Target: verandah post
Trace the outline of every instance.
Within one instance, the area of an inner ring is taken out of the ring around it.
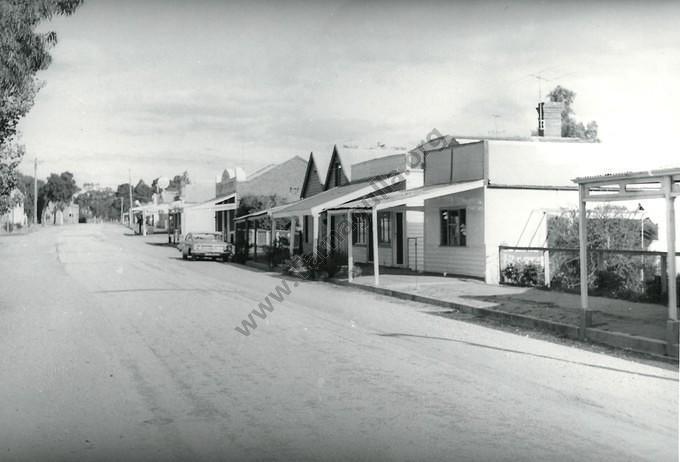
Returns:
[[[585,339],[586,333],[586,328],[590,326],[591,322],[591,314],[588,308],[588,284],[587,251],[587,245],[588,241],[587,232],[586,199],[586,185],[580,183],[579,188],[579,244],[580,266],[580,284],[581,306],[582,310],[580,320],[579,339]]]
[[[344,237],[347,241],[347,253],[348,257],[347,261],[348,281],[351,282],[353,281],[353,245],[352,238],[353,234],[352,211],[348,209],[347,213],[348,231],[348,235]]]
[[[372,209],[372,234],[373,256],[374,282],[375,286],[379,286],[379,257],[378,234],[377,210],[374,206]]]

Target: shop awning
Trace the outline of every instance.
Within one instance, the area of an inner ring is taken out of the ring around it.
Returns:
[[[230,194],[216,197],[204,202],[193,204],[184,204],[183,208],[191,208],[192,210],[205,209],[217,212],[219,211],[234,210],[237,208],[236,197],[236,193],[232,193]]]
[[[277,211],[289,206],[291,204],[286,204],[259,211],[256,211],[249,214],[234,218],[234,222],[242,222],[248,220],[257,219],[261,219],[267,217],[272,217],[272,214]]]
[[[324,211],[332,208],[368,195],[374,194],[382,190],[393,188],[398,184],[405,180],[403,174],[398,174],[384,179],[361,182],[333,188],[322,192],[313,196],[293,203],[273,212],[271,217],[276,218],[291,217],[309,215],[317,215]]]
[[[334,210],[365,210],[372,209],[381,210],[398,207],[421,206],[424,200],[458,193],[480,188],[484,186],[486,180],[478,180],[437,185],[431,185],[405,190],[394,191],[389,193],[363,198],[342,204],[332,208]]]

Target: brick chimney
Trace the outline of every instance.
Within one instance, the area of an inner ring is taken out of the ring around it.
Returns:
[[[538,113],[538,136],[545,137],[561,137],[562,125],[561,114],[564,107],[562,102],[554,102],[550,101],[539,103],[536,109]]]

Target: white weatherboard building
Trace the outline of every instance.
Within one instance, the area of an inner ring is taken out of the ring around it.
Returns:
[[[349,208],[368,208],[374,216],[384,212],[400,210],[416,210],[424,203],[424,260],[422,268],[425,272],[474,277],[493,283],[499,283],[499,246],[543,246],[546,238],[546,214],[563,208],[578,209],[578,191],[571,179],[581,176],[605,172],[615,164],[617,169],[622,169],[620,159],[603,144],[563,138],[468,139],[454,136],[454,141],[441,148],[424,151],[424,185],[420,188],[393,192],[367,205],[357,201],[344,205]],[[374,262],[376,269],[382,261]]]

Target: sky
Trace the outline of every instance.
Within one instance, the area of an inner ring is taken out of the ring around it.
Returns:
[[[299,155],[306,159],[311,151],[330,151],[333,144],[414,146],[436,128],[441,134],[527,136],[536,126],[536,102],[558,83],[578,93],[573,107],[578,121],[598,121],[601,140],[628,160],[637,159],[646,169],[680,164],[678,141],[680,93],[676,91],[680,72],[680,4],[671,2],[325,2],[127,1],[87,0],[72,17],[56,18],[42,28],[56,31],[59,39],[50,68],[37,75],[45,83],[29,115],[20,123],[21,139],[28,153],[20,169],[32,175],[33,159],[39,157],[39,177],[66,170],[73,171],[79,184],[94,182],[113,187],[126,181],[176,175],[187,169],[194,179],[212,179],[228,167],[242,167],[246,172]]]

